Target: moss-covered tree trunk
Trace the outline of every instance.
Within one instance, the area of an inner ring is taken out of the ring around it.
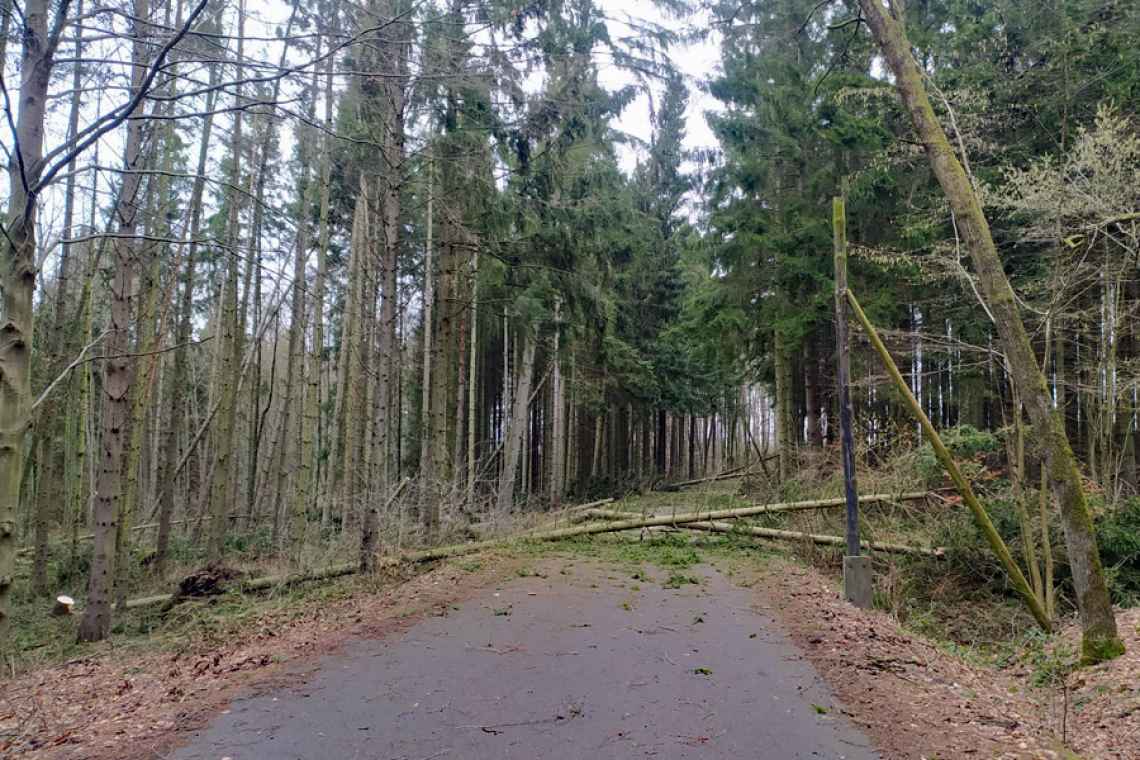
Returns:
[[[29,426],[31,407],[30,353],[33,330],[33,302],[36,272],[36,201],[27,191],[37,183],[42,167],[44,124],[54,51],[48,35],[48,1],[30,0],[23,5],[22,23],[18,26],[23,42],[19,65],[20,76],[19,107],[15,129],[22,161],[9,161],[9,198],[4,258],[0,272],[0,296],[3,300],[0,312],[0,666],[4,663],[9,650],[10,596],[15,568],[16,544],[16,519],[24,467],[24,438]]]
[[[1079,470],[1064,429],[1062,418],[1052,407],[1050,393],[1027,334],[980,203],[969,178],[932,109],[919,68],[912,55],[903,20],[879,0],[860,0],[864,17],[883,52],[904,105],[923,144],[933,170],[947,197],[964,245],[970,255],[981,292],[993,316],[1012,373],[1045,456],[1049,479],[1060,509],[1083,632],[1082,659],[1086,662],[1097,662],[1120,655],[1124,649],[1117,630]]]

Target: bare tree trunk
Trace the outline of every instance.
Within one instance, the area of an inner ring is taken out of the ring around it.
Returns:
[[[317,452],[327,446],[327,432],[322,425],[321,407],[325,333],[324,311],[328,253],[331,239],[330,224],[332,132],[334,128],[333,117],[333,68],[337,57],[329,52],[324,73],[324,132],[321,145],[317,259],[317,272],[312,294],[313,324],[312,347],[306,367],[306,389],[302,438],[302,486],[300,495],[304,502],[303,509],[308,510],[314,497],[319,501],[321,529],[326,528],[329,522],[329,504],[322,487],[323,474]],[[334,0],[326,5],[331,26],[330,34],[334,38],[339,28],[339,8]]]
[[[127,121],[123,184],[115,212],[117,232],[111,245],[115,261],[110,290],[111,302],[110,323],[104,348],[102,463],[97,481],[92,562],[90,572],[87,604],[78,632],[79,641],[97,641],[107,637],[111,626],[111,608],[116,574],[115,547],[118,511],[122,509],[123,439],[130,400],[131,380],[131,362],[127,356],[130,321],[130,294],[135,263],[135,238],[143,176],[141,172],[144,120],[136,119]],[[148,0],[135,0],[132,60],[132,95],[137,95],[141,88],[148,48],[141,29],[148,19]]]
[[[206,166],[213,127],[213,112],[216,96],[212,91],[207,98],[194,181],[189,202],[190,214],[187,249],[175,342],[180,348],[176,349],[169,387],[169,400],[164,445],[164,453],[159,466],[159,513],[155,562],[155,574],[163,576],[168,553],[174,502],[175,477],[170,477],[178,458],[178,440],[182,432],[185,415],[184,408],[190,348],[186,346],[192,333],[193,307],[198,240],[201,229],[202,209]],[[219,66],[210,66],[209,82],[212,86],[218,84]]]
[[[432,382],[433,340],[434,280],[433,244],[434,176],[434,163],[431,158],[429,144],[428,151],[426,237],[424,265],[423,312],[423,335],[420,428],[420,446],[419,466],[421,490],[423,499],[433,498],[429,492],[431,488],[433,456],[431,441],[432,427],[430,406]],[[426,512],[431,506],[425,503],[421,508]]]
[[[301,149],[302,164],[299,191],[301,208],[296,256],[294,263],[294,275],[287,375],[287,389],[291,398],[294,384],[293,374],[300,374],[299,407],[296,436],[291,432],[286,433],[286,449],[290,441],[296,445],[294,456],[293,480],[288,499],[288,540],[293,549],[292,556],[296,557],[305,537],[312,475],[313,424],[309,416],[310,402],[307,394],[313,392],[308,376],[306,347],[307,319],[306,300],[310,294],[307,286],[306,272],[310,243],[309,215],[313,204],[316,185],[310,176],[312,145],[316,132],[310,125],[303,125],[299,133],[299,139],[311,141]],[[314,68],[310,84],[312,96],[307,109],[309,122],[315,122],[316,103],[319,96],[319,70]],[[318,36],[316,58],[321,56],[320,40]],[[287,398],[284,403],[287,410],[293,399]]]
[[[240,240],[239,191],[241,184],[242,130],[244,101],[240,84],[234,94],[235,111],[230,150],[231,170],[227,194],[228,216],[226,226],[230,251],[227,257],[223,287],[222,307],[218,332],[220,340],[216,347],[219,364],[219,408],[214,440],[214,462],[208,512],[210,519],[206,554],[210,561],[219,561],[222,555],[229,513],[233,500],[233,450],[237,409],[237,380],[241,342],[238,332],[238,260],[236,254]],[[237,80],[241,80],[244,43],[245,0],[239,0],[237,39]]]
[[[391,432],[394,420],[399,414],[395,390],[400,386],[399,361],[400,348],[397,328],[398,278],[401,214],[401,196],[406,162],[405,129],[411,48],[414,31],[400,5],[392,0],[382,4],[384,21],[391,22],[384,29],[382,62],[384,106],[384,140],[382,154],[385,164],[381,187],[381,203],[383,242],[380,362],[377,392],[380,401],[379,434],[377,440],[381,492],[387,493],[391,482]]]
[[[143,499],[141,495],[146,489],[140,484],[143,448],[151,419],[150,399],[158,374],[161,356],[154,351],[165,332],[165,312],[159,316],[160,263],[168,257],[168,243],[157,243],[162,248],[156,252],[154,244],[142,243],[140,247],[147,252],[136,265],[143,273],[141,288],[144,300],[137,322],[136,345],[140,358],[136,364],[134,381],[132,387],[128,443],[125,468],[126,482],[124,497],[120,504],[116,538],[116,564],[120,579],[116,583],[116,605],[125,603],[129,578],[128,563],[131,540],[131,525]],[[158,168],[157,189],[151,189],[149,203],[168,203],[176,149],[173,121],[165,121],[162,125],[162,161]],[[154,238],[165,242],[170,236],[169,219],[173,212],[161,204],[156,211],[151,207],[149,215],[159,226]],[[165,97],[174,97],[176,91],[173,79],[166,90]],[[171,105],[167,103],[159,106],[163,115],[168,115]],[[168,6],[166,24],[171,24]],[[180,7],[178,25],[182,23]]]
[[[529,408],[530,388],[533,379],[536,347],[536,341],[526,335],[525,331],[520,331],[519,338],[524,344],[523,348],[522,365],[519,369],[519,382],[514,397],[514,405],[508,425],[504,453],[504,465],[499,482],[497,505],[499,512],[505,512],[513,506],[515,481],[525,432],[530,422]]]
[[[790,350],[781,334],[777,331],[774,335],[774,350],[776,406],[777,416],[776,422],[778,439],[779,471],[781,481],[791,478],[795,459],[796,443],[799,437],[794,424],[792,397],[792,372]]]
[[[356,199],[353,224],[348,282],[349,291],[344,312],[339,363],[343,364],[342,383],[344,398],[342,406],[343,423],[339,432],[341,461],[337,464],[340,474],[338,494],[341,501],[341,529],[346,529],[354,509],[359,483],[358,462],[360,431],[365,423],[366,395],[364,385],[363,351],[367,349],[366,340],[364,294],[367,267],[365,263],[372,253],[370,232],[369,188],[361,175],[359,194]]]
[[[947,196],[957,226],[973,263],[980,289],[997,327],[1013,376],[1042,447],[1051,485],[1060,509],[1082,628],[1082,661],[1093,663],[1119,656],[1124,650],[1117,629],[1076,459],[1069,444],[1060,415],[1053,411],[1047,385],[1034,353],[980,203],[967,174],[957,157],[932,109],[919,68],[913,57],[900,12],[897,17],[879,0],[860,0],[864,17],[896,78],[895,84],[927,154],[933,170]]]
[[[563,386],[561,373],[560,338],[561,304],[556,302],[555,309],[553,350],[551,356],[552,367],[551,380],[551,410],[550,441],[543,447],[549,458],[548,491],[551,509],[561,508],[562,485],[561,472],[563,455],[562,451],[563,431],[562,411],[563,407]]]
[[[472,283],[471,295],[470,338],[468,372],[467,444],[466,503],[468,511],[474,514],[476,467],[475,457],[476,427],[476,350],[478,311],[478,267],[479,251],[477,247],[473,258],[471,275]]]
[[[283,393],[281,403],[281,426],[278,438],[280,442],[277,453],[277,488],[273,509],[276,525],[281,513],[286,484],[290,483],[293,472],[290,449],[294,439],[292,414],[294,402],[294,376],[298,370],[298,365],[302,360],[304,333],[305,293],[304,284],[305,266],[309,246],[307,213],[301,215],[295,251],[291,300],[291,314]],[[293,509],[288,532],[290,541],[296,549],[300,546],[305,526],[303,504],[303,499],[291,498],[289,504],[301,504],[300,515]],[[308,166],[303,162],[300,197],[307,197]]]

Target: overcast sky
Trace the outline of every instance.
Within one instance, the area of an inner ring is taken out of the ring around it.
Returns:
[[[718,101],[700,90],[698,85],[714,73],[719,62],[719,48],[714,34],[711,39],[698,43],[680,46],[670,51],[670,56],[684,76],[689,89],[689,100],[686,123],[686,146],[692,149],[713,147],[717,144],[704,116],[706,111],[720,109]],[[609,20],[608,24],[612,37],[629,35],[629,27],[617,20],[629,17],[648,20],[683,33],[685,27],[702,22],[700,16],[682,20],[665,18],[650,0],[598,0]],[[648,140],[650,133],[648,97],[643,95],[628,107],[617,124],[619,128],[643,140]],[[634,77],[612,65],[602,64],[601,69],[602,83],[612,90],[634,82]],[[632,152],[624,151],[622,158],[623,169],[629,171],[637,160]]]

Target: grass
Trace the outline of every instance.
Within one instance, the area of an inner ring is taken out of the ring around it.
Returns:
[[[247,631],[262,619],[271,617],[278,623],[300,617],[315,609],[392,584],[393,580],[375,576],[347,576],[321,583],[305,583],[279,588],[260,594],[244,594],[234,590],[212,597],[184,602],[164,614],[158,606],[116,613],[108,643],[118,657],[129,657],[131,653],[158,650],[178,651],[203,646],[221,645],[242,631]],[[16,608],[14,629],[20,653],[17,670],[29,670],[92,654],[92,646],[76,643],[77,617],[59,618],[51,616],[27,603]]]
[[[568,553],[600,560],[636,566],[631,575],[634,580],[648,580],[639,566],[650,564],[666,569],[691,567],[704,561],[701,553],[685,534],[655,534],[637,541],[632,541],[625,537],[602,534],[591,536],[580,536],[554,543],[544,542],[521,542],[518,547],[521,552],[528,554]]]
[[[278,587],[262,593],[242,594],[237,589],[205,599],[189,600],[164,613],[159,605],[114,613],[109,643],[119,654],[156,649],[179,649],[198,644],[220,643],[237,632],[255,624],[260,617],[271,615],[279,620],[291,619],[326,604],[392,584],[394,579],[381,576],[348,576],[337,579]],[[67,594],[83,602],[91,545],[80,543],[80,552],[72,559],[66,545],[55,546],[49,561],[48,574],[52,595],[35,594],[27,581],[18,583],[13,606],[13,627],[17,673],[92,654],[91,646],[76,643],[78,616],[54,617],[49,614],[51,600],[57,594]],[[227,539],[226,564],[249,577],[310,570],[354,559],[356,555],[355,541],[310,542],[291,559],[275,556],[268,530],[233,535]],[[172,592],[178,580],[206,564],[202,546],[183,536],[173,536],[166,575],[160,578],[148,570],[145,550],[136,550],[131,557],[128,599]],[[471,573],[482,567],[478,558],[465,561],[460,568]],[[30,573],[30,562],[22,562],[21,571]]]
[[[664,588],[673,589],[678,589],[686,585],[698,585],[702,582],[699,577],[688,575],[678,572],[673,572],[663,584]]]

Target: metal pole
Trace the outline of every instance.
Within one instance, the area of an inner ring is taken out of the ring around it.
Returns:
[[[849,386],[850,372],[846,294],[847,288],[847,251],[845,205],[843,197],[834,197],[833,202],[833,228],[835,283],[835,302],[837,361],[837,378],[842,456],[846,505],[846,555],[844,559],[844,592],[847,600],[859,607],[871,607],[872,597],[870,561],[868,557],[860,557],[860,540],[858,506],[852,425],[852,405]]]

